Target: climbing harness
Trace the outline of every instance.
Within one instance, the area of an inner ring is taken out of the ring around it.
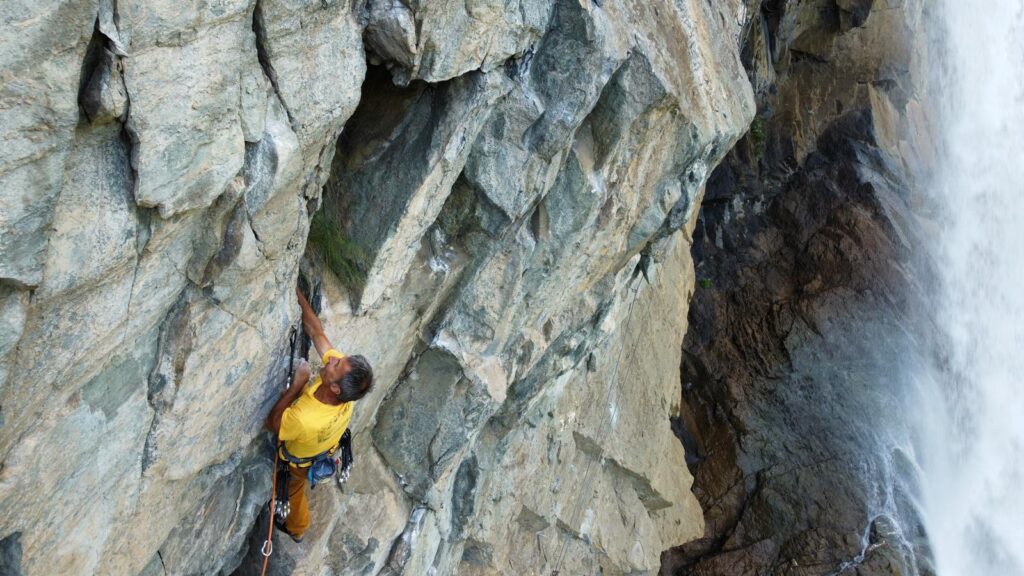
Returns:
[[[337,473],[339,485],[344,483],[349,477],[354,460],[351,442],[351,430],[346,430],[336,447],[328,451],[309,458],[302,458],[296,457],[289,452],[282,442],[279,446],[275,477],[277,484],[282,487],[281,494],[274,509],[274,513],[279,522],[283,523],[291,511],[289,499],[290,465],[294,464],[298,467],[308,463],[307,478],[311,489]]]
[[[311,488],[340,472],[339,483],[343,483],[347,479],[354,461],[351,444],[351,430],[346,430],[336,446],[324,452],[311,457],[303,458],[294,456],[282,445],[279,452],[282,459],[298,467],[302,467],[308,464],[307,477]]]
[[[289,452],[286,448],[282,446],[280,453],[281,458],[288,463],[300,468],[305,466],[307,470],[306,478],[309,483],[311,488],[315,488],[317,484],[330,477],[336,472],[337,466],[333,455],[334,449],[329,450],[311,457],[305,458],[296,457]]]

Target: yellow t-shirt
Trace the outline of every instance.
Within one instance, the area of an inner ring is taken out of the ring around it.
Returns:
[[[291,406],[284,411],[278,437],[293,456],[300,458],[308,458],[334,448],[349,425],[353,412],[353,404],[349,402],[338,405],[325,404],[314,397],[314,393],[322,383],[321,378],[318,373]],[[344,354],[330,348],[324,355],[322,360],[325,365],[331,357],[344,358]]]

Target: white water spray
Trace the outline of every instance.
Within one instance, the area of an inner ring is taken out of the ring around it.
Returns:
[[[931,378],[936,382],[925,408],[921,450],[923,515],[939,576],[1024,576],[1024,0],[943,0],[948,60],[943,87],[949,96],[942,119],[947,157],[941,164],[935,187],[944,213],[942,225],[935,239],[940,278],[938,319],[944,351],[942,364]]]

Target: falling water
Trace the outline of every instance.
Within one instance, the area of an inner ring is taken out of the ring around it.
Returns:
[[[925,405],[921,452],[923,516],[939,576],[1024,576],[1024,256],[1024,0],[943,0],[948,60],[943,68],[946,101],[942,118],[946,158],[935,180],[944,223],[934,238],[939,272],[937,319],[943,344],[930,401]]]

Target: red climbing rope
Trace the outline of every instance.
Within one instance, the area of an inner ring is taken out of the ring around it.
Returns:
[[[261,576],[265,576],[268,565],[269,559],[273,551],[272,537],[274,524],[276,501],[277,462],[277,455],[280,447],[278,444],[278,449],[274,452],[274,464],[272,468],[272,493],[269,506],[269,521],[268,536],[260,550],[264,557],[261,572]]]

